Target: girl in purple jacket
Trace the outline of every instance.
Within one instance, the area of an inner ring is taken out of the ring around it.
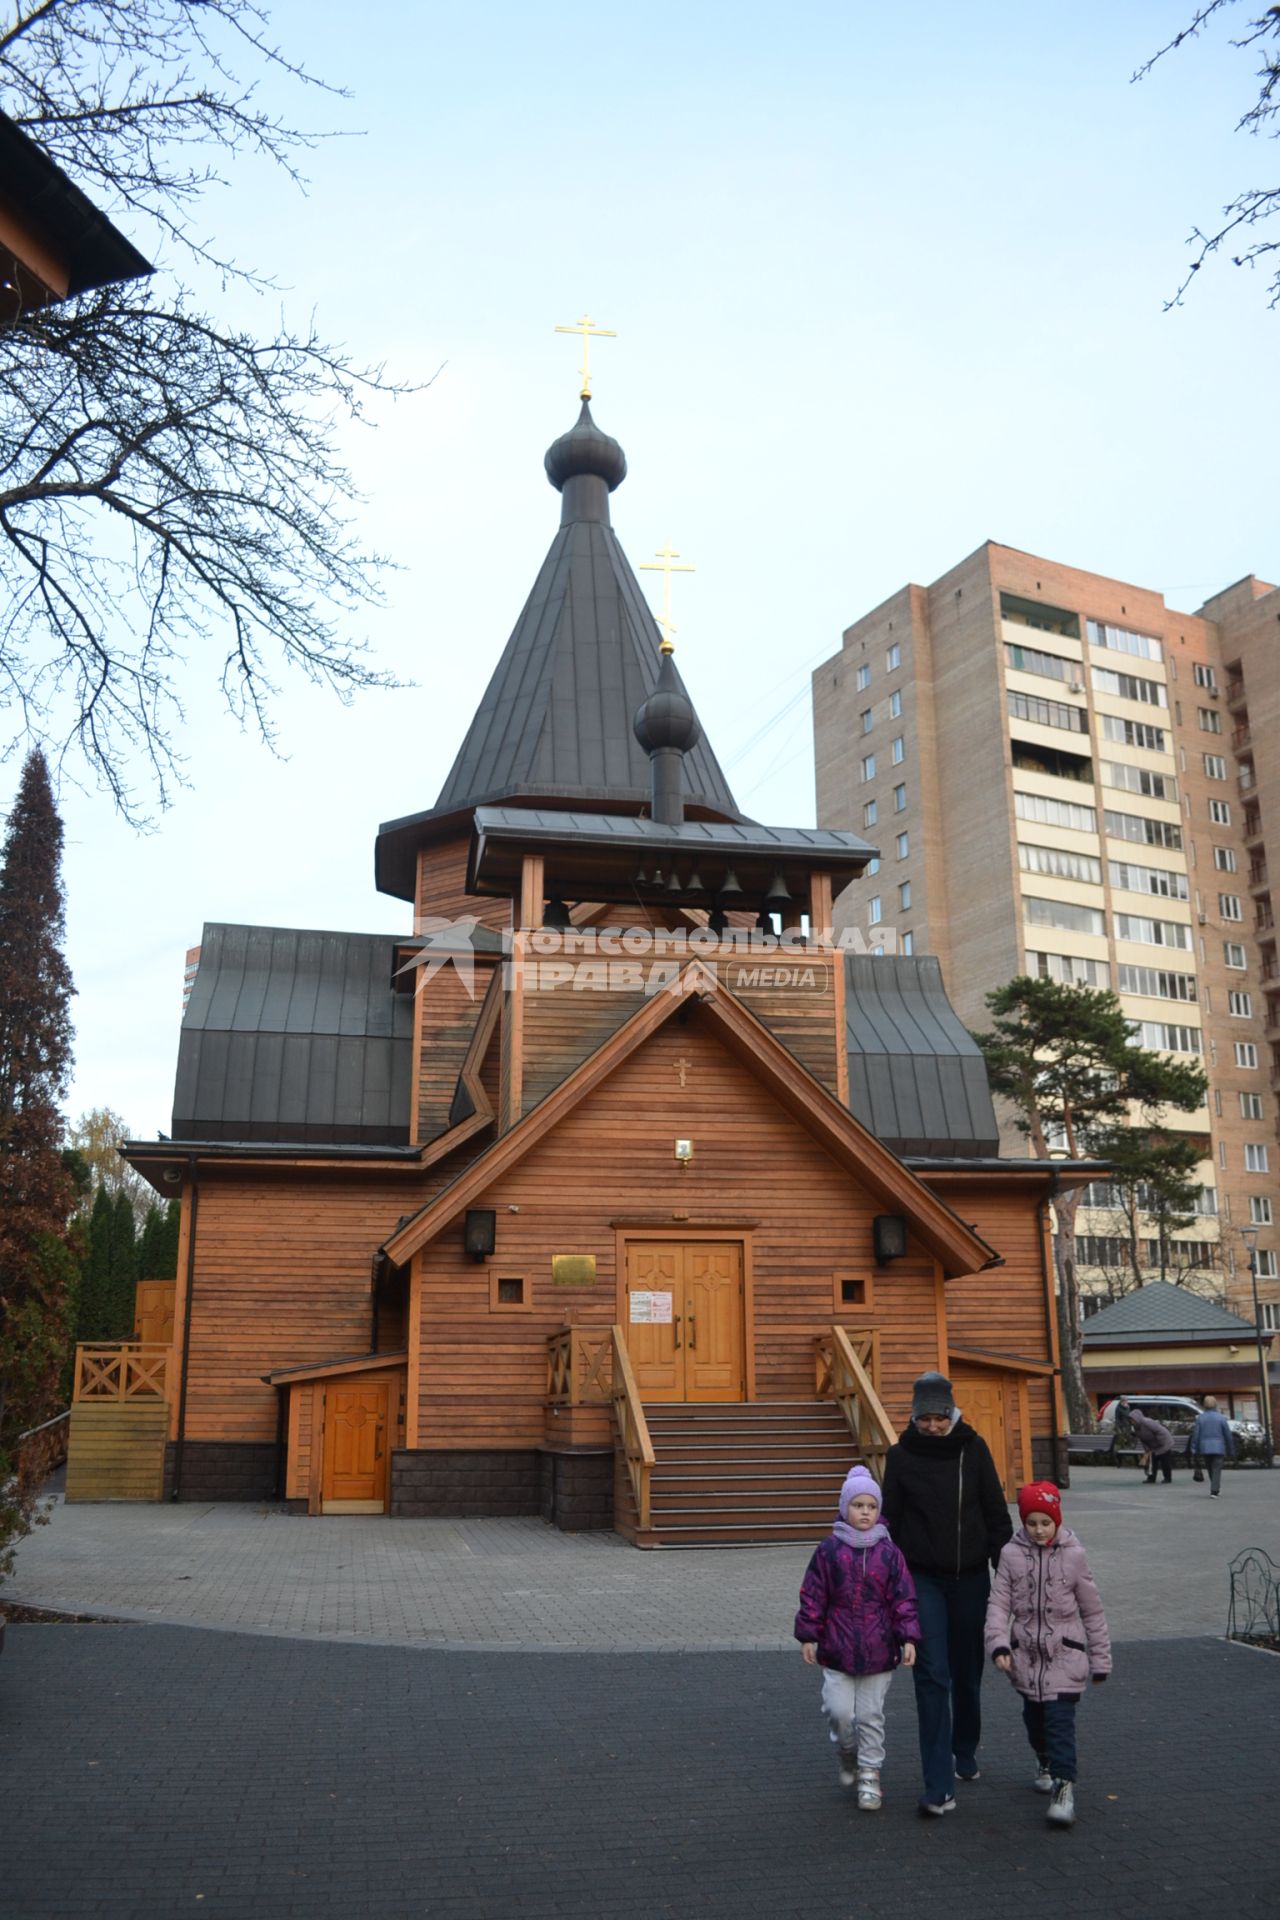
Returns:
[[[830,1723],[830,1739],[836,1744],[841,1786],[857,1785],[857,1803],[861,1810],[878,1810],[882,1804],[880,1771],[884,1758],[885,1700],[896,1665],[913,1665],[920,1634],[913,1581],[902,1555],[880,1522],[880,1489],[868,1469],[857,1465],[845,1478],[833,1531],[816,1549],[804,1578],[794,1630],[806,1663],[823,1667],[822,1705]]]
[[[985,1649],[1023,1697],[1023,1722],[1038,1760],[1035,1790],[1051,1795],[1046,1817],[1051,1824],[1068,1826],[1074,1823],[1074,1785],[1076,1778],[1075,1708],[1086,1684],[1104,1682],[1112,1666],[1109,1635],[1100,1597],[1079,1538],[1062,1524],[1060,1493],[1050,1481],[1022,1486],[1017,1497],[1022,1526],[1002,1550],[986,1614]]]

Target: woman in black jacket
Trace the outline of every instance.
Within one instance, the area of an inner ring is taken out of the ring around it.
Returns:
[[[914,1576],[923,1638],[913,1670],[924,1786],[920,1812],[935,1816],[955,1810],[954,1779],[977,1780],[984,1623],[992,1569],[1013,1530],[999,1476],[985,1440],[956,1414],[950,1382],[939,1373],[926,1373],[914,1384],[911,1422],[886,1456],[882,1517]]]

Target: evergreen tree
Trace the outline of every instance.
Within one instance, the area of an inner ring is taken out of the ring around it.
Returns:
[[[133,1335],[137,1277],[138,1278],[135,1216],[131,1196],[122,1188],[112,1204],[110,1277],[111,1331],[107,1338],[114,1340],[129,1340]]]
[[[89,1219],[87,1234],[88,1244],[82,1267],[76,1338],[81,1343],[96,1343],[111,1339],[112,1313],[111,1265],[115,1204],[105,1188],[100,1186],[97,1190]]]
[[[57,1414],[70,1330],[69,1263],[60,1256],[76,1191],[73,1174],[63,1158],[61,1101],[66,1090],[72,1059],[71,979],[62,950],[64,914],[60,872],[63,835],[43,754],[28,755],[6,833],[0,865],[0,1572],[8,1565],[7,1545],[29,1529],[39,1490],[18,1470],[17,1436]]]
[[[1135,1046],[1130,1023],[1114,993],[1020,976],[985,997],[994,1019],[991,1031],[973,1035],[984,1054],[993,1091],[1009,1101],[1034,1154],[1042,1158],[1094,1159],[1122,1164],[1128,1183],[1159,1177],[1160,1154],[1171,1138],[1160,1122],[1163,1110],[1196,1111],[1206,1099],[1207,1082],[1200,1069]],[[1081,1189],[1077,1186],[1060,1190],[1053,1199],[1058,1228],[1054,1242],[1060,1359],[1069,1430],[1090,1432],[1095,1424],[1085,1388],[1081,1356],[1081,1314],[1076,1267],[1076,1219]]]

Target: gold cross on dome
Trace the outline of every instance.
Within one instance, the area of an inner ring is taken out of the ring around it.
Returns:
[[[591,337],[617,338],[616,331],[595,327],[588,315],[584,314],[579,322],[569,325],[556,325],[554,330],[559,333],[581,334],[583,356],[581,372],[582,382],[580,397],[585,400],[590,398],[589,343]]]
[[[697,569],[690,565],[674,565],[680,558],[678,551],[671,548],[669,543],[662,549],[656,550],[655,561],[640,564],[639,570],[660,571],[663,575],[663,613],[656,623],[662,628],[663,637],[660,650],[665,653],[674,652],[674,647],[670,636],[678,630],[671,624],[670,611],[671,574],[675,571],[693,573]]]

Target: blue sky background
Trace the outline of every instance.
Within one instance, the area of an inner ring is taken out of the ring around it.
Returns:
[[[168,1127],[184,953],[206,920],[405,931],[408,909],[373,892],[371,843],[379,821],[430,806],[558,522],[541,454],[576,415],[576,342],[551,330],[586,310],[620,335],[594,352],[596,419],[623,442],[631,467],[613,517],[634,564],[669,539],[698,570],[675,586],[681,667],[742,806],[773,824],[814,818],[809,670],[838,646],[842,627],[908,580],[928,581],[988,538],[1155,588],[1184,609],[1248,571],[1277,578],[1274,395],[1280,318],[1267,312],[1262,279],[1225,265],[1202,275],[1187,309],[1161,311],[1184,270],[1186,233],[1274,167],[1277,153],[1231,131],[1253,96],[1255,57],[1229,48],[1230,20],[1132,86],[1132,70],[1185,21],[1189,3],[941,6],[657,4],[642,9],[286,4],[271,10],[284,49],[353,91],[349,103],[271,83],[285,113],[345,131],[309,158],[310,196],[249,164],[208,197],[202,223],[246,262],[272,268],[287,292],[264,299],[259,325],[279,307],[409,380],[437,379],[349,439],[371,540],[398,561],[385,609],[360,624],[382,663],[417,685],[350,706],[285,677],[276,759],[220,712],[217,647],[190,663],[187,789],[149,836],[127,830],[103,798],[63,787],[70,956],[77,981],[78,1069],[70,1110],[110,1103],[142,1134]],[[253,298],[208,284],[209,308],[252,318]]]

